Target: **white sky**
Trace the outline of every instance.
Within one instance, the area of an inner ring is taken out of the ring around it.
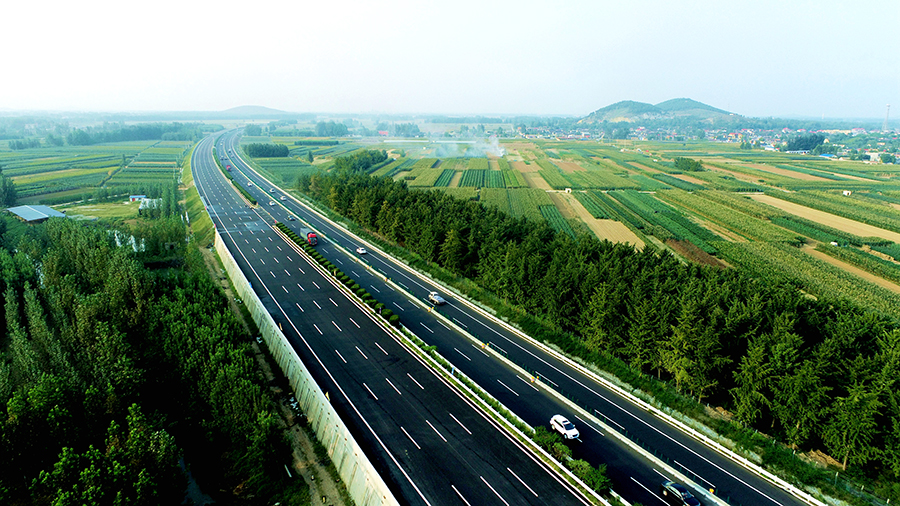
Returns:
[[[900,118],[900,1],[896,0],[627,0],[543,1],[521,0],[294,0],[290,1],[96,0],[14,0],[0,11],[0,109],[119,111],[221,110],[241,105],[260,105],[293,112],[497,114],[543,114],[584,115],[622,99],[654,103],[685,96],[742,115],[883,118],[886,103],[896,104],[892,116]]]

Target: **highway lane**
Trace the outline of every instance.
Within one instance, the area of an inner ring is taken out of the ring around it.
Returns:
[[[495,321],[461,301],[449,299],[449,304],[435,308],[450,320],[492,346],[505,352],[511,360],[540,376],[547,386],[562,391],[590,411],[601,413],[615,425],[622,427],[654,451],[671,461],[673,466],[690,472],[702,487],[715,487],[719,496],[740,504],[791,505],[800,503],[796,498],[776,487],[609,389],[584,372],[522,337],[510,328]],[[505,403],[528,422],[534,424],[546,424],[551,412],[538,413],[494,383],[492,378],[484,372],[497,368],[496,364],[473,364],[468,360],[455,360],[456,350],[467,345],[456,333],[445,327],[441,321],[409,301],[404,294],[395,292],[379,278],[345,256],[347,251],[353,251],[360,241],[292,199],[276,201],[326,235],[328,241],[340,244],[344,249],[321,247],[320,252],[354,278],[401,316],[404,323],[458,365],[460,369]],[[365,264],[370,265],[404,287],[418,300],[424,300],[429,291],[442,289],[426,278],[416,275],[403,266],[375,250],[364,256]],[[659,478],[636,485],[628,475],[616,480],[617,490],[627,496],[629,488],[640,494],[644,487],[656,488]],[[238,157],[233,159],[249,178],[268,188],[268,184]],[[287,211],[280,206],[283,220],[287,220]],[[600,456],[608,452],[596,451]]]
[[[379,321],[361,308],[315,266],[271,229],[268,205],[254,210],[241,201],[211,160],[212,138],[203,141],[196,149],[192,163],[195,182],[220,233],[265,306],[279,324],[321,387],[329,392],[333,404],[399,498],[409,504],[546,504],[550,500],[564,504],[583,504],[583,500],[574,495],[568,485],[550,474],[544,465],[517,447],[519,443],[498,429],[493,421],[473,408],[468,400],[458,394],[379,326]]]

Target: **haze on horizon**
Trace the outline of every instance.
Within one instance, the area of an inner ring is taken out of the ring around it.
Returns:
[[[252,104],[293,112],[481,114],[551,114],[581,116],[623,99],[654,103],[682,96],[746,116],[765,117],[883,118],[886,103],[896,104],[894,117],[900,116],[900,37],[900,4],[896,0],[719,2],[714,0],[609,2],[601,1],[460,0],[448,2],[402,0],[326,2],[125,2],[102,0],[18,2],[5,7],[0,43],[6,49],[0,86],[0,110],[117,111],[211,111]]]

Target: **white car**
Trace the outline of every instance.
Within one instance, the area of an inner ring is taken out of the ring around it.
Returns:
[[[274,206],[277,204],[273,201],[270,201],[269,204],[270,206]]]
[[[557,414],[552,417],[550,421],[551,428],[558,432],[566,439],[575,439],[579,438],[580,434],[576,427],[562,415]]]
[[[287,199],[287,197],[285,196],[281,196],[280,199],[282,201],[286,201]]]
[[[435,305],[442,305],[446,303],[446,301],[437,291],[431,291],[428,296],[428,301]]]
[[[365,248],[361,247],[357,247],[356,249],[356,253],[361,254],[359,255],[367,254],[367,250]]]
[[[271,193],[275,193],[275,188],[272,188],[268,191]]]

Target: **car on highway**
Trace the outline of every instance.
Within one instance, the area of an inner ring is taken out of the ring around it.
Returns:
[[[287,197],[285,196],[281,196],[280,199],[282,201],[286,201],[287,199]]]
[[[272,188],[268,191],[271,193],[275,193],[276,189],[275,191],[275,188]]]
[[[687,488],[680,484],[670,481],[665,481],[660,486],[660,494],[667,503],[673,506],[700,506],[701,502],[687,490]]]
[[[428,301],[434,305],[442,305],[446,303],[446,301],[437,291],[431,291],[428,296]]]
[[[247,185],[249,186],[253,186],[253,185],[252,181],[249,181],[248,179]]]
[[[367,254],[367,250],[361,246],[356,248],[356,253],[362,255]]]
[[[559,433],[566,439],[577,439],[580,435],[579,431],[575,427],[568,419],[558,413],[552,417],[550,421],[551,428]]]
[[[288,218],[289,221],[295,221],[295,219],[293,215],[289,215]]]
[[[277,204],[273,201],[270,201],[269,204],[270,206],[274,206]]]

